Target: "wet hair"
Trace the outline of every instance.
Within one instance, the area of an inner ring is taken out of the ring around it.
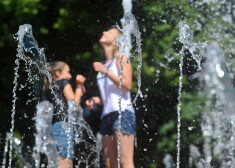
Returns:
[[[61,61],[55,61],[53,62],[47,62],[46,65],[46,69],[51,75],[53,81],[55,81],[56,77],[57,79],[56,73],[57,71],[62,72],[65,66],[66,65],[68,65],[65,62]],[[44,93],[48,88],[49,86],[49,82],[46,76],[44,76],[44,85],[43,89]]]

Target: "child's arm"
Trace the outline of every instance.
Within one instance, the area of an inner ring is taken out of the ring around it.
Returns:
[[[123,72],[122,81],[122,89],[126,91],[130,91],[132,86],[132,71],[130,62],[128,63],[126,63],[127,59],[128,59],[126,55],[124,55],[122,59]],[[99,62],[94,62],[93,65],[95,71],[100,72],[107,75],[112,82],[119,88],[120,77],[116,75],[110,71],[107,71],[107,69],[104,65]],[[120,54],[117,55],[116,65],[120,73],[121,68],[120,63],[120,58],[123,56]]]
[[[85,91],[85,90],[84,86],[83,86],[86,79],[85,77],[81,75],[77,75],[76,80],[76,88],[75,93],[74,93],[72,88],[70,84],[67,84],[64,88],[63,92],[67,101],[72,100],[70,99],[74,99],[77,105],[81,104],[80,103],[81,97]]]
[[[86,99],[86,103],[87,109],[92,110],[93,109],[93,105],[97,104],[98,105],[102,105],[103,103],[101,98],[99,97],[93,97],[91,98],[87,100]]]
[[[77,75],[76,78],[76,84],[75,97],[75,101],[78,106],[80,103],[81,97],[86,91],[84,85],[86,78],[82,75]]]

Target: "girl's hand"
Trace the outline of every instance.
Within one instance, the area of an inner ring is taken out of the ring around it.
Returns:
[[[86,80],[86,78],[82,75],[77,75],[76,78],[76,87],[83,86]]]
[[[93,65],[93,67],[96,72],[100,72],[104,74],[105,72],[106,74],[107,69],[102,63],[98,62],[94,62]]]
[[[80,86],[82,87],[82,92],[83,94],[87,91],[86,90],[84,86]]]
[[[88,110],[92,110],[93,108],[94,102],[92,98],[87,100],[86,101],[86,106]]]

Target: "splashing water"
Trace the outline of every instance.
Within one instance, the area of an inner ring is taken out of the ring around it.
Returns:
[[[192,145],[190,145],[189,149],[190,147],[190,151],[189,164],[190,168],[194,167],[193,166],[194,164],[197,168],[198,167],[198,163],[201,158],[201,155],[199,151],[196,146]]]
[[[10,138],[9,163],[9,167],[11,167],[12,159],[12,151],[14,143],[13,140],[14,121],[15,111],[15,104],[17,99],[16,94],[17,87],[18,85],[17,80],[19,77],[18,73],[20,64],[20,60],[24,60],[26,67],[26,72],[28,73],[28,77],[27,82],[34,84],[34,82],[40,80],[39,75],[44,75],[48,78],[49,84],[49,88],[60,108],[58,113],[61,113],[64,106],[62,100],[58,99],[58,97],[53,90],[58,87],[52,80],[51,76],[47,69],[45,62],[46,62],[46,58],[43,52],[43,49],[38,48],[37,43],[33,36],[32,31],[32,26],[28,24],[20,26],[15,38],[18,42],[18,46],[17,50],[18,52],[16,62],[15,73],[13,93],[12,122],[11,120],[12,128],[9,136]],[[79,144],[80,142],[84,142],[86,149],[91,151],[86,158],[80,160],[79,162],[85,162],[88,167],[88,159],[97,152],[95,146],[86,141],[81,139],[82,131],[80,130],[85,130],[89,138],[95,145],[96,140],[91,129],[88,124],[84,121],[82,117],[83,111],[80,106],[74,106],[75,102],[68,102],[69,107],[68,116],[69,125],[70,126],[66,127],[68,135],[70,135],[70,132],[74,130],[75,134],[75,144]],[[45,131],[45,126],[47,126],[49,132],[51,128],[51,124],[42,125],[41,122],[49,122],[49,119],[44,121],[45,118],[36,116],[36,125],[37,129],[36,140],[36,145],[34,149],[35,166],[39,168],[40,159],[40,155],[37,153],[41,152],[45,153],[50,161],[49,161],[47,166],[58,167],[57,159],[58,159],[54,146],[54,140],[50,133]],[[38,105],[38,113],[43,112],[48,114],[51,108],[47,103],[43,102]],[[35,69],[38,71],[38,74],[32,75]],[[69,143],[72,136],[68,136],[68,141]],[[42,138],[48,140],[42,143]],[[5,150],[7,154],[7,146]],[[22,87],[27,87],[27,84],[24,86]],[[68,144],[70,146],[74,144]]]
[[[121,21],[123,28],[126,21],[125,13],[126,14],[128,12],[132,12],[132,0],[122,0],[122,4],[124,12],[124,15],[122,19],[121,20]],[[126,32],[126,36],[127,44],[128,44],[126,48],[125,47],[125,52],[124,52],[127,56],[129,58],[131,54],[132,45],[131,42],[131,36],[130,32]]]
[[[205,160],[201,158],[201,155],[197,147],[193,145],[190,145],[190,151],[189,164],[190,168],[193,168],[193,164],[194,166],[195,164],[196,168],[211,168],[210,163],[210,162],[203,161]]]
[[[183,21],[179,23],[179,41],[184,45],[185,49],[188,49],[191,54],[193,58],[196,62],[198,66],[198,70],[200,70],[202,69],[201,66],[202,55],[204,51],[204,48],[208,45],[204,42],[197,42],[197,44],[194,40],[194,37],[192,32],[186,22]]]
[[[8,151],[8,147],[9,143],[8,142],[10,138],[10,133],[7,133],[6,136],[5,144],[4,149],[3,159],[2,164],[2,168],[5,168],[6,162],[6,155]]]
[[[35,161],[35,166],[39,168],[40,158],[40,153],[38,152],[45,153],[48,159],[48,166],[51,167],[58,167],[58,157],[55,145],[56,145],[56,143],[53,136],[51,123],[53,111],[53,107],[48,101],[44,101],[37,105],[37,114],[35,118],[36,120],[36,128],[37,130],[35,151],[36,151],[34,155]],[[78,138],[81,133],[80,129],[82,129],[86,130],[89,136],[89,139],[92,139],[95,144],[96,140],[88,124],[82,119],[83,111],[81,107],[76,105],[75,100],[69,100],[68,103],[68,122],[67,126],[64,122],[63,127],[67,134],[67,140],[68,145],[67,156],[67,161],[69,160],[70,154],[69,149],[71,149],[71,145],[75,145],[71,143],[71,132],[74,131],[75,135],[75,144],[78,144],[82,142],[85,142],[87,150],[89,149],[91,152],[83,159],[82,157],[79,161],[79,164],[83,162],[87,164],[88,167],[88,161],[91,156],[96,153],[96,151],[95,146],[90,145],[89,143],[84,140],[78,140]],[[69,162],[67,162],[67,167],[69,167]]]
[[[178,121],[177,126],[177,165],[176,163],[177,168],[179,168],[180,160],[180,135],[181,119],[181,93],[183,85],[182,86],[183,72],[183,65],[184,51],[184,47],[182,47],[182,48],[179,54],[180,54],[180,63],[179,65],[180,71],[179,84],[178,95],[177,114],[177,123]]]
[[[58,167],[58,156],[56,148],[56,142],[53,135],[52,128],[52,127],[53,105],[47,101],[43,101],[36,106],[37,112],[35,117],[37,134],[35,136],[35,144],[34,151],[35,167],[38,168],[40,167],[40,153],[42,153],[46,154],[48,161],[48,167]]]
[[[69,150],[71,149],[71,133],[73,130],[73,123],[77,123],[78,119],[82,116],[83,112],[81,109],[76,106],[76,104],[75,100],[69,100],[68,103],[68,128],[66,129],[67,131],[67,141],[68,145],[67,152],[67,167],[69,167],[69,160],[70,154]],[[80,112],[79,114],[78,116],[78,112]]]
[[[235,117],[234,112],[235,90],[230,78],[228,68],[227,68],[223,52],[217,43],[211,43],[206,49],[205,57],[207,58],[204,64],[204,72],[203,70],[201,81],[205,83],[205,90],[207,95],[206,108],[205,114],[203,114],[202,130],[205,137],[204,146],[208,148],[204,148],[205,160],[206,162],[210,162],[212,159],[212,150],[214,155],[218,157],[221,162],[221,168],[230,167],[235,167],[234,146],[234,128]],[[213,140],[214,144],[212,148],[210,142]]]
[[[207,44],[205,43],[197,42],[199,43],[194,42],[194,39],[192,31],[190,30],[188,25],[184,22],[183,21],[179,23],[179,41],[184,45],[179,53],[180,57],[180,65],[179,63],[180,72],[179,83],[178,96],[177,101],[178,99],[177,110],[177,154],[177,162],[176,164],[177,168],[181,167],[180,166],[180,139],[181,115],[181,95],[183,84],[182,85],[183,73],[183,59],[185,55],[185,53],[184,55],[185,50],[189,50],[193,58],[197,63],[198,67],[198,70],[202,70],[201,65],[202,55],[204,52],[204,48],[205,48]]]
[[[140,95],[142,98],[142,93],[140,89],[141,85],[141,69],[142,63],[141,44],[141,37],[140,39],[141,34],[138,28],[138,24],[137,21],[134,16],[131,12],[127,12],[124,16],[124,20],[123,29],[121,29],[117,24],[116,26],[119,30],[121,33],[121,35],[115,40],[119,48],[119,52],[122,56],[120,59],[120,64],[121,68],[120,73],[120,83],[119,81],[120,94],[118,102],[119,104],[119,119],[118,138],[118,159],[117,157],[118,163],[118,167],[120,168],[120,140],[121,120],[121,115],[122,111],[121,107],[122,91],[122,83],[123,71],[123,67],[122,63],[123,57],[125,53],[126,49],[130,47],[128,41],[128,37],[129,33],[135,36],[137,45],[138,46],[136,50],[136,51],[138,54],[138,60],[139,64],[137,68],[138,74],[137,78],[138,82],[138,90],[133,102],[135,103],[137,98]],[[126,63],[129,63],[130,59],[130,55],[129,57]]]
[[[192,167],[193,163],[196,167],[207,168],[211,168],[210,163],[214,155],[218,157],[221,162],[221,167],[225,168],[230,167],[235,167],[234,150],[234,121],[235,117],[233,113],[234,106],[235,94],[234,88],[230,78],[228,69],[226,65],[225,59],[223,55],[223,52],[217,44],[213,43],[209,46],[205,43],[197,42],[199,43],[194,42],[193,34],[186,22],[180,22],[179,26],[180,30],[180,37],[179,39],[183,46],[180,52],[181,59],[180,60],[180,69],[179,92],[178,100],[179,102],[177,106],[178,123],[177,130],[178,128],[177,145],[177,167],[179,167],[180,161],[180,118],[181,102],[180,100],[181,96],[180,92],[182,88],[182,72],[184,52],[185,50],[189,50],[193,58],[197,62],[198,70],[202,70],[199,77],[201,81],[205,82],[205,89],[207,97],[205,112],[203,113],[201,127],[203,133],[204,139],[203,149],[204,155],[204,159],[200,157],[202,156],[195,146],[190,146],[190,166]],[[203,65],[203,71],[201,65],[201,61],[204,56],[207,59]],[[214,141],[213,146],[210,144]]]
[[[165,168],[174,168],[175,166],[175,164],[171,155],[170,154],[166,154],[163,160],[164,165],[165,163]]]
[[[16,96],[16,91],[18,86],[17,79],[19,78],[18,71],[19,73],[19,68],[20,64],[19,59],[16,59],[15,63],[16,65],[15,69],[14,67],[15,73],[14,71],[15,76],[13,81],[14,85],[13,89],[12,93],[13,91],[13,101],[12,108],[11,113],[12,111],[11,118],[11,122],[10,137],[10,143],[9,158],[9,167],[11,168],[12,156],[13,140],[13,134],[15,119],[14,121],[15,114],[15,110],[17,97]],[[19,57],[22,55],[18,54],[17,53],[17,57]]]
[[[211,28],[207,27],[207,23],[206,25],[207,29],[205,36],[216,41],[220,45],[224,52],[226,56],[226,63],[230,73],[230,77],[234,80],[235,68],[235,61],[234,57],[235,49],[235,37],[234,39],[235,21],[235,1],[226,0],[220,1],[222,0],[203,0],[204,4],[208,5],[213,7],[210,10],[210,14],[208,14],[206,19],[204,23],[200,22],[205,18],[199,19],[198,25],[202,27],[205,22],[207,22],[210,24]],[[199,0],[198,3],[200,3]]]
[[[67,131],[68,137],[68,149],[70,149],[70,146],[73,144],[70,144],[71,136],[71,131],[74,131],[75,135],[74,137],[75,143],[76,144],[80,144],[78,143],[84,142],[86,149],[90,151],[90,153],[86,155],[86,158],[82,158],[79,160],[79,164],[83,162],[88,166],[88,160],[95,154],[97,154],[96,146],[96,140],[90,127],[87,123],[83,118],[83,109],[79,106],[76,105],[75,100],[69,100],[68,103],[68,129],[67,127],[68,133]],[[82,133],[81,130],[85,130],[88,135],[89,139],[93,141],[93,144],[92,144],[78,137],[80,137]],[[67,155],[67,160],[69,157],[69,155]],[[69,151],[66,152],[69,154]]]
[[[31,50],[34,39],[30,39],[33,40],[33,42],[31,43],[27,43],[24,47],[24,35],[26,36],[27,33],[27,37],[32,34],[32,27],[33,26],[25,24],[27,25],[21,25],[19,28],[19,30],[16,35],[17,35],[16,39],[19,41],[17,51],[18,52],[16,56],[17,56],[17,58],[15,62],[16,65],[14,69],[15,70],[14,74],[15,76],[13,82],[14,85],[13,90],[13,99],[11,119],[10,139],[10,143],[9,158],[9,167],[11,168],[12,159],[12,155],[13,137],[14,126],[15,120],[14,121],[15,114],[16,102],[17,98],[16,96],[16,92],[18,85],[17,79],[20,77],[18,73],[19,71],[20,64],[20,60],[23,60],[27,62],[25,57],[24,55],[24,51],[26,51],[26,52]],[[31,76],[30,73],[29,75]],[[34,49],[33,51],[35,51]],[[38,51],[37,49],[36,51]],[[27,48],[28,47],[30,48]]]
[[[127,12],[124,17],[125,18],[125,22],[123,25],[123,29],[120,28],[119,25],[116,25],[116,26],[122,34],[115,40],[119,48],[119,53],[122,55],[126,54],[125,53],[125,49],[129,47],[129,45],[127,39],[128,33],[129,33],[135,37],[136,41],[137,47],[134,52],[135,54],[137,51],[138,61],[139,63],[137,67],[137,71],[138,75],[137,76],[138,86],[138,90],[133,102],[134,105],[136,101],[138,97],[138,96],[143,97],[141,90],[141,76],[142,58],[141,39],[141,34],[138,27],[138,23],[133,14],[129,12]],[[127,64],[130,60],[131,55],[128,59]],[[133,53],[132,57],[134,55]]]
[[[13,145],[15,151],[14,151],[17,156],[20,159],[16,161],[17,163],[25,165],[24,166],[24,168],[30,168],[32,167],[24,158],[22,154],[22,147],[23,145],[21,140],[15,137],[13,137],[13,141],[12,145]],[[6,166],[6,159],[7,159],[6,155],[8,151],[10,137],[10,133],[8,132],[6,135],[5,142],[4,153],[3,155],[2,168],[5,168]],[[9,168],[9,165],[8,166]]]
[[[197,167],[207,168],[211,168],[210,164],[214,155],[221,164],[220,167],[225,168],[235,167],[234,146],[234,134],[235,128],[234,124],[235,118],[234,112],[235,104],[234,106],[235,96],[235,89],[231,81],[228,69],[225,60],[223,52],[217,43],[214,42],[207,46],[203,55],[207,59],[203,65],[203,69],[199,77],[201,83],[204,83],[204,87],[206,95],[205,111],[202,116],[202,120],[201,127],[204,138],[203,151],[203,159],[198,149],[194,146],[190,145],[190,165],[192,168],[193,164]]]
[[[97,158],[95,163],[95,167],[98,168],[100,168],[100,153],[102,150],[102,146],[103,148],[102,143],[102,135],[99,133],[97,133],[96,138],[97,140],[96,144]]]
[[[18,73],[19,73],[20,61],[22,60],[25,62],[26,66],[26,71],[28,74],[28,79],[27,79],[29,83],[33,84],[34,82],[39,80],[39,77],[36,75],[32,75],[33,70],[30,69],[36,68],[38,70],[39,74],[47,76],[48,79],[50,84],[52,83],[52,79],[50,74],[47,70],[45,64],[46,59],[42,49],[38,48],[38,45],[36,41],[33,36],[32,30],[32,26],[28,24],[24,24],[19,26],[19,30],[16,34],[15,38],[18,42],[17,54],[16,56],[17,58],[15,62],[16,65],[14,69],[15,70],[14,75],[15,75],[13,83],[14,83],[13,94],[13,99],[11,119],[10,140],[9,161],[9,167],[11,168],[12,158],[13,133],[15,120],[14,121],[16,106],[16,101],[17,99],[16,92],[18,85],[17,79],[20,77]],[[62,110],[63,105],[62,102],[58,99],[53,90],[54,86],[50,85],[49,87],[54,95]]]

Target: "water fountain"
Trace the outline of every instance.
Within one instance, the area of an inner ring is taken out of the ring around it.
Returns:
[[[180,41],[184,44],[180,53],[183,55],[184,47],[186,47],[192,55],[193,59],[197,61],[198,67],[201,72],[198,72],[199,79],[204,83],[205,92],[207,98],[205,106],[205,111],[202,116],[202,120],[201,127],[204,138],[203,152],[204,154],[202,156],[196,147],[192,145],[190,147],[190,166],[195,165],[196,167],[209,168],[211,167],[210,164],[213,158],[216,156],[222,167],[234,167],[234,114],[232,109],[234,109],[235,92],[229,73],[224,56],[223,52],[217,43],[213,43],[207,46],[207,43],[195,43],[193,39],[193,35],[187,24],[184,22],[179,23],[180,31]],[[178,146],[177,160],[177,167],[179,167],[180,147]],[[179,109],[180,102],[179,98],[178,111],[178,119],[180,119],[180,107]],[[206,60],[203,64],[203,68],[201,68],[201,62],[203,56]],[[178,128],[178,145],[180,144],[180,133]],[[180,82],[179,96],[181,95],[182,82]],[[197,51],[198,55],[196,57],[193,53]],[[181,56],[181,61],[180,65],[182,65],[183,59]],[[181,74],[182,76],[182,66],[180,66]],[[179,120],[178,126],[180,126],[180,120]]]
[[[34,158],[35,162],[35,167],[38,168],[40,167],[40,153],[42,153],[46,154],[48,161],[48,167],[58,167],[58,156],[56,148],[56,142],[53,135],[52,128],[52,119],[54,108],[52,104],[47,101],[43,101],[36,106],[37,110],[36,117],[35,115],[36,124],[36,128],[37,132],[35,136]]]
[[[14,119],[16,107],[15,108],[17,97],[16,92],[18,85],[17,80],[19,77],[18,71],[20,66],[20,61],[23,60],[26,65],[26,71],[28,74],[28,82],[33,83],[40,80],[40,75],[46,75],[49,81],[49,87],[54,95],[57,102],[60,106],[59,113],[60,113],[63,106],[62,102],[55,93],[54,90],[57,86],[53,81],[52,83],[52,78],[46,67],[46,58],[43,52],[43,49],[38,48],[37,43],[33,36],[32,31],[32,26],[27,24],[20,26],[16,38],[19,42],[17,51],[18,51],[17,57],[16,61],[15,74],[13,93],[12,121],[11,123],[12,125],[10,132],[6,138],[6,143],[4,153],[4,157],[2,167],[6,167],[7,164],[6,157],[7,152],[9,152],[9,158],[8,167],[11,167],[12,163],[12,155],[13,147],[17,153],[18,152],[22,163],[29,168],[33,166],[27,162],[22,155],[20,149],[17,145],[17,139],[13,137],[14,125]],[[35,163],[35,167],[40,167],[40,154],[45,153],[47,158],[49,167],[58,167],[58,156],[56,151],[55,142],[52,133],[52,127],[51,123],[53,111],[53,107],[48,101],[43,101],[37,105],[37,113],[35,117],[36,124],[35,145],[34,149],[33,156]],[[67,131],[68,135],[68,145],[75,145],[80,143],[84,143],[85,149],[89,149],[90,153],[84,158],[79,159],[79,164],[85,162],[88,166],[88,160],[95,155],[97,151],[95,147],[96,139],[93,134],[89,126],[82,117],[83,111],[81,107],[76,105],[74,100],[68,101],[68,116],[65,118],[68,118],[68,127],[64,126]],[[74,131],[75,135],[74,144],[70,144],[71,135],[70,132]],[[93,143],[89,142],[81,136],[85,131],[88,136],[89,141],[92,141]],[[36,68],[37,73],[36,75],[32,74]],[[9,148],[8,145],[8,140],[10,140]]]
[[[195,148],[191,147],[192,159],[191,164],[200,167],[206,167],[210,166],[210,162],[214,154],[218,155],[223,162],[225,162],[221,164],[233,164],[233,160],[231,159],[230,154],[232,153],[231,148],[233,140],[233,135],[232,137],[233,130],[226,127],[228,126],[233,127],[234,121],[228,122],[229,117],[233,116],[231,109],[234,109],[232,102],[234,101],[233,89],[228,82],[223,83],[215,82],[221,86],[211,88],[213,86],[209,86],[210,82],[206,73],[213,73],[209,71],[209,69],[217,70],[216,71],[218,79],[222,79],[223,82],[225,78],[220,78],[227,72],[220,63],[214,68],[208,68],[211,65],[205,63],[203,66],[201,64],[202,56],[207,44],[205,43],[198,43],[194,41],[193,37],[191,32],[186,33],[189,29],[185,22],[181,22],[181,26],[185,28],[185,32],[187,36],[180,40],[184,45],[184,47],[180,53],[181,56],[180,71],[182,75],[182,72],[184,50],[189,50],[197,64],[200,71],[202,71],[201,76],[206,87],[206,93],[208,93],[208,99],[206,103],[206,111],[203,117],[204,121],[202,124],[202,131],[204,135],[205,139],[204,148],[204,153],[203,155],[198,151]],[[14,94],[14,98],[12,112],[12,123],[11,134],[9,134],[11,141],[10,148],[11,148],[10,152],[15,145],[15,141],[13,137],[14,124],[15,106],[15,102],[17,99],[15,91],[18,87],[17,80],[19,78],[18,74],[18,70],[20,65],[19,61],[23,58],[30,62],[31,60],[21,55],[20,54],[17,60],[16,59],[15,74],[16,74],[14,82],[15,85],[13,90]],[[179,102],[177,107],[178,119],[179,122],[178,127],[178,157],[177,161],[179,167],[180,159],[179,161],[180,153],[180,123],[181,97],[180,95],[182,87],[182,76],[180,78],[179,96],[178,99]],[[204,56],[206,58],[214,53],[221,53],[221,51],[217,45],[213,44],[209,45]],[[221,120],[219,122],[218,118],[220,118],[226,122],[222,123],[223,128],[229,129],[229,134],[224,135],[219,126],[221,125]],[[35,50],[35,48],[29,52],[31,52],[37,55],[40,51],[42,54],[39,60],[45,61],[45,57],[43,57],[43,50]],[[216,96],[216,100],[219,99],[215,107],[211,107],[211,102],[215,101],[214,100]],[[210,142],[214,141],[216,139],[217,141],[215,146],[210,146]],[[82,141],[81,140],[78,133],[77,139],[75,139],[78,143]],[[228,17],[224,17],[225,20],[231,21],[233,18]],[[79,133],[81,125],[77,125],[77,129],[76,129]],[[225,111],[231,115],[224,116]],[[225,140],[227,143],[227,147],[224,147],[225,143],[224,142]],[[120,31],[124,31],[124,24],[123,29],[119,28]],[[171,160],[169,156],[165,160]],[[33,47],[28,44],[28,48]],[[228,88],[223,91],[223,87]],[[219,153],[223,149],[224,153]],[[221,111],[221,105],[224,108]],[[205,74],[204,68],[207,69]],[[5,150],[6,154],[9,151]],[[229,74],[232,74],[231,70]],[[217,127],[213,127],[214,124]],[[10,161],[11,159],[11,155],[10,153]],[[210,112],[213,111],[213,114]],[[36,64],[33,66],[37,66]],[[167,163],[168,161],[164,161]],[[73,122],[72,120],[69,121]],[[30,76],[30,70],[29,73]]]
[[[121,109],[122,89],[122,85],[123,69],[122,60],[125,53],[131,49],[130,42],[130,35],[134,35],[137,45],[137,49],[134,51],[138,53],[138,60],[139,64],[137,68],[138,76],[137,78],[138,82],[138,91],[133,101],[134,105],[138,96],[141,96],[142,98],[142,93],[140,89],[141,85],[141,70],[142,62],[141,43],[141,34],[138,27],[138,23],[134,16],[131,12],[128,12],[124,14],[124,19],[123,28],[119,28],[121,27],[118,25],[116,25],[116,26],[121,33],[121,35],[115,40],[119,48],[119,52],[122,56],[120,59],[120,64],[121,68],[120,73],[120,79],[119,86],[120,90],[119,103],[119,120],[118,147],[118,167],[120,168],[120,136],[121,124],[121,120],[122,114],[121,116],[122,109]],[[130,54],[126,63],[129,63],[131,55]]]
[[[184,45],[179,53],[180,57],[180,62],[179,67],[180,69],[179,86],[178,94],[177,117],[178,122],[177,127],[177,168],[181,167],[180,166],[180,137],[181,117],[181,95],[183,84],[182,86],[183,70],[183,59],[185,56],[184,52],[186,51],[184,50],[189,50],[189,51],[192,55],[193,59],[197,62],[198,67],[198,71],[199,70],[203,69],[201,67],[202,54],[204,51],[205,46],[206,48],[206,43],[196,42],[194,40],[193,34],[186,22],[180,22],[179,25],[179,41]]]
[[[119,47],[119,52],[122,56],[124,55],[126,50],[129,49],[130,45],[129,47],[128,35],[130,34],[134,36],[136,41],[137,47],[134,52],[135,53],[137,53],[137,59],[139,63],[139,64],[137,67],[138,77],[137,75],[138,87],[137,93],[133,101],[133,103],[134,105],[139,95],[141,97],[143,96],[140,87],[141,89],[141,74],[142,58],[141,39],[141,34],[138,27],[138,23],[134,16],[131,12],[127,12],[124,16],[125,20],[124,18],[125,21],[122,28],[121,29],[119,25],[116,25],[116,26],[122,34],[115,40],[117,44]],[[127,63],[131,60],[129,59],[135,55],[133,54],[134,55],[130,55],[128,60]],[[121,64],[123,63],[120,60]],[[120,79],[120,83],[122,82]],[[121,72],[122,74],[122,69]],[[122,65],[121,66],[122,68]]]
[[[199,6],[204,3],[214,6],[210,9],[213,15],[207,17],[213,20],[221,17],[223,22],[229,27],[225,27],[223,24],[219,24],[215,21],[212,29],[208,30],[205,35],[210,39],[214,39],[221,43],[226,51],[225,54],[217,43],[212,43],[208,46],[206,42],[195,42],[194,39],[193,34],[186,22],[179,22],[180,31],[180,35],[179,39],[183,46],[180,52],[181,57],[180,62],[180,72],[179,93],[177,110],[178,120],[177,161],[177,167],[179,167],[180,161],[179,162],[180,154],[180,115],[182,80],[182,69],[184,53],[185,49],[189,51],[193,59],[196,61],[199,72],[194,76],[199,78],[204,91],[206,93],[205,112],[203,111],[201,127],[204,139],[203,150],[203,155],[201,155],[198,149],[192,145],[190,147],[190,164],[192,168],[193,166],[205,168],[210,168],[212,160],[219,162],[220,167],[234,167],[234,125],[233,127],[234,119],[234,115],[232,109],[234,109],[233,104],[235,96],[234,87],[231,81],[234,76],[234,61],[233,56],[234,52],[233,47],[234,49],[233,43],[225,43],[224,38],[233,40],[232,36],[234,27],[227,25],[233,25],[234,21],[234,3],[229,1],[221,1],[213,0],[209,1],[194,3]],[[201,65],[202,59],[206,59],[202,67]],[[226,64],[225,56],[226,53],[228,62]],[[197,23],[198,26],[201,23]],[[203,17],[201,21],[203,22]]]
[[[18,157],[20,161],[19,165],[21,165],[25,167],[31,168],[33,166],[29,164],[22,154],[22,148],[23,144],[21,140],[19,138],[15,137],[13,137],[12,145],[12,149],[13,148],[15,149],[15,153]],[[3,157],[2,166],[0,167],[4,168],[6,167],[7,159],[7,154],[9,146],[9,143],[11,135],[10,133],[7,133],[5,140],[5,145],[3,155]]]
[[[124,15],[122,19],[121,18],[122,27],[126,26],[125,25],[126,20],[127,22],[126,18],[127,19],[125,15],[125,14],[129,12],[132,13],[132,0],[122,0],[123,11]],[[124,53],[128,56],[126,57],[130,57],[131,55],[132,44],[131,43],[131,35],[129,31],[125,32],[126,34],[126,39],[125,37],[126,42],[126,46],[124,50],[125,50]]]
[[[16,93],[18,85],[17,79],[19,78],[19,73],[18,75],[20,64],[20,60],[23,60],[26,64],[26,70],[28,73],[29,78],[28,79],[29,82],[32,83],[36,80],[38,80],[38,78],[34,76],[32,76],[31,72],[32,71],[28,68],[32,66],[41,67],[43,68],[38,68],[39,72],[47,76],[50,81],[52,81],[49,72],[45,71],[45,66],[44,64],[46,60],[42,49],[37,48],[37,43],[32,35],[32,27],[33,26],[25,24],[27,25],[22,25],[19,27],[19,31],[16,33],[17,37],[16,38],[19,42],[17,50],[18,51],[17,58],[15,62],[16,65],[14,69],[16,71],[14,72],[15,76],[13,83],[14,83],[13,94],[12,115],[11,114],[12,121],[11,119],[10,139],[9,162],[9,167],[11,167],[12,157],[13,134],[14,128],[14,120],[16,107],[16,102],[17,98]],[[25,53],[29,54],[27,55],[27,57]]]
[[[206,60],[204,64],[203,79],[205,83],[205,90],[207,97],[205,109],[205,113],[203,115],[202,128],[203,134],[205,138],[204,143],[204,157],[206,162],[210,162],[214,155],[218,157],[219,162],[221,162],[221,167],[235,167],[234,158],[234,110],[233,112],[234,107],[235,91],[229,75],[229,72],[227,68],[223,52],[217,43],[212,43],[206,47],[206,53],[205,51]],[[214,144],[210,145],[213,140]]]

